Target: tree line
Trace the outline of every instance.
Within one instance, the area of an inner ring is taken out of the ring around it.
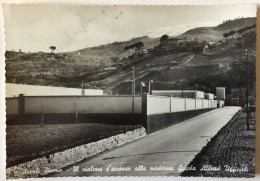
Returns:
[[[233,35],[237,33],[239,36],[239,37],[243,37],[243,33],[247,31],[248,30],[250,30],[256,28],[256,24],[249,26],[247,26],[236,31],[233,30],[229,32],[224,33],[223,36],[225,39],[226,39],[231,36],[232,36],[232,40],[233,39]]]

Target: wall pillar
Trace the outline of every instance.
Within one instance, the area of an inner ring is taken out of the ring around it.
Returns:
[[[185,96],[185,112],[187,109],[187,100]]]
[[[148,100],[147,95],[148,97],[147,93],[143,93],[142,98],[142,113],[143,115],[147,115],[147,102]]]
[[[148,96],[147,93],[143,93],[142,96],[142,120],[143,124],[145,127],[147,132],[149,132],[148,123],[147,107]]]
[[[170,97],[170,112],[172,112],[172,94]]]
[[[23,116],[25,111],[25,103],[24,94],[19,94],[19,116]]]

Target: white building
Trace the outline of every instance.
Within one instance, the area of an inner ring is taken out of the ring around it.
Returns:
[[[54,96],[73,95],[78,96],[82,95],[82,89],[78,88],[55,87],[47,86],[30,85],[16,84],[10,83],[6,83],[6,97],[16,97],[20,95],[18,94],[23,94],[26,96]],[[103,90],[93,89],[84,89],[85,94],[86,96],[91,95],[103,95]]]
[[[200,99],[204,99],[204,92],[195,90],[152,90],[152,95],[163,96],[181,97],[192,98]]]

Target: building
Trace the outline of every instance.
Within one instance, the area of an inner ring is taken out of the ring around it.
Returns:
[[[216,87],[216,99],[219,100],[223,100],[224,102],[225,98],[225,87]]]
[[[79,96],[83,94],[84,91],[84,96],[85,95],[103,95],[103,90],[95,89],[85,89],[82,92],[82,88],[76,88],[56,87],[47,86],[31,85],[26,85],[20,84],[6,83],[6,97],[16,97],[20,95],[18,94],[23,94],[27,96],[59,96],[72,95]]]
[[[160,96],[164,96],[181,97],[191,98],[200,99],[204,99],[204,92],[195,90],[152,90],[152,95]]]
[[[204,93],[204,97],[205,99],[214,100],[214,94],[210,93]]]

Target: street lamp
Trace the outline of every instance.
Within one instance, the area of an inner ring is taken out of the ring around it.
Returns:
[[[153,80],[150,80],[149,83],[148,88],[148,92],[150,96],[151,94],[151,92],[150,87],[152,82],[153,84]]]
[[[198,83],[195,84],[196,90],[197,92]]]
[[[142,87],[146,86],[141,80],[140,84],[141,92],[140,90],[140,95],[142,95]]]

